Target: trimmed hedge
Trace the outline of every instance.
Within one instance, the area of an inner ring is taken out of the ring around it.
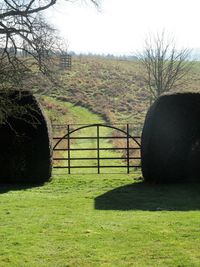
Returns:
[[[1,93],[1,97],[8,97],[19,107],[24,107],[25,110],[20,117],[15,115],[8,117],[7,122],[0,125],[0,167],[0,183],[24,184],[34,184],[43,183],[47,181],[51,178],[52,162],[51,135],[51,128],[44,115],[41,106],[33,95],[29,92],[23,92],[13,91],[9,94]]]
[[[196,93],[178,93],[180,94],[163,95],[151,106],[146,116],[142,134],[141,148],[142,168],[143,176],[146,181],[151,182],[159,183],[191,181],[200,181],[200,94]]]

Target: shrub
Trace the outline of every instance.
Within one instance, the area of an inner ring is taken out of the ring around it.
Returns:
[[[196,93],[178,93],[180,94],[165,95],[160,97],[150,108],[146,116],[142,134],[141,148],[142,166],[142,170],[145,181],[161,183],[164,182],[200,181],[200,94]]]
[[[44,115],[41,107],[34,96],[29,92],[22,92],[14,91],[8,94],[1,93],[1,97],[7,97],[12,100],[13,105],[20,107],[23,107],[24,112],[20,115],[10,114],[5,122],[0,125],[0,145],[1,149],[0,154],[0,183],[13,183],[17,184],[26,183],[26,184],[33,183],[42,183],[49,180],[51,176],[52,162],[51,155],[52,157],[51,146],[51,138],[50,127]]]

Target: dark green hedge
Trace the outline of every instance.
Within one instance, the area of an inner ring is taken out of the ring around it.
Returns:
[[[22,92],[14,91],[8,94],[1,93],[1,98],[5,97],[12,100],[13,105],[16,105],[16,110],[22,110],[21,114],[18,112],[14,113],[7,118],[7,121],[0,125],[0,183],[7,183],[22,184],[20,183],[30,184],[43,183],[51,178],[52,161],[51,138],[50,130],[46,119],[39,104],[34,96],[29,92]],[[23,106],[23,109],[19,108]]]
[[[150,108],[146,116],[142,134],[141,150],[142,162],[142,170],[144,179],[149,182],[161,183],[174,182],[183,182],[200,181],[200,94],[196,93],[184,93],[182,94],[174,94],[161,96]]]

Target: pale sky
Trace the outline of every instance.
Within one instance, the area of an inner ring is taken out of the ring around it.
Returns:
[[[90,4],[86,5],[83,0],[78,1],[67,1],[59,2],[48,14],[49,20],[60,30],[61,36],[65,38],[69,44],[69,50],[79,52],[89,53],[88,52],[104,54],[133,54],[137,51],[142,49],[146,34],[160,32],[164,29],[169,34],[174,37],[177,45],[182,48],[200,48],[200,0],[102,0],[100,11]]]

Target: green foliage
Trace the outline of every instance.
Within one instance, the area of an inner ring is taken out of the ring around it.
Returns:
[[[0,184],[7,183],[13,184],[16,183],[20,184],[25,183],[29,184],[34,183],[40,183],[48,181],[51,175],[51,156],[50,141],[51,135],[48,131],[47,123],[39,104],[31,93],[23,91],[23,93],[18,91],[12,91],[10,94],[1,92],[0,97],[1,105],[0,112],[6,115],[2,118],[0,131],[1,135],[0,144],[1,149],[0,158],[0,163],[1,167],[0,174]]]
[[[21,97],[21,92],[18,93],[15,98],[11,97],[13,91],[1,91],[0,89],[0,124],[2,124],[7,123],[7,119],[12,116],[15,118],[21,118],[32,111],[33,111],[33,107],[32,106],[27,104],[25,105],[20,105],[18,102],[18,101]]]

